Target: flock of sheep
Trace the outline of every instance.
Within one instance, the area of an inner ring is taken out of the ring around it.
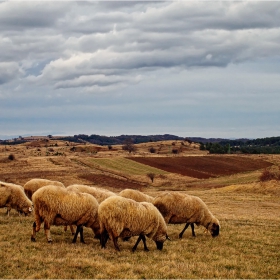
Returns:
[[[167,232],[167,224],[186,224],[179,236],[180,239],[187,228],[191,224],[193,237],[195,235],[194,224],[204,226],[214,237],[219,235],[220,224],[202,200],[198,197],[179,192],[162,192],[159,196],[153,197],[136,190],[126,189],[117,194],[105,189],[84,185],[77,184],[66,187],[60,182],[43,179],[32,179],[23,186],[0,181],[0,208],[7,207],[7,216],[12,208],[26,215],[34,212],[33,230],[31,240],[36,242],[36,235],[43,222],[47,241],[52,242],[50,227],[54,225],[58,226],[63,225],[66,231],[68,225],[74,235],[73,242],[74,244],[80,234],[80,241],[84,243],[83,230],[84,226],[92,229],[96,238],[100,240],[101,248],[105,248],[108,239],[112,239],[115,249],[119,251],[118,239],[127,240],[134,235],[139,237],[131,250],[135,251],[140,241],[144,243],[144,250],[148,251],[146,243],[146,236],[156,243],[157,249],[161,250],[166,239],[169,239]]]

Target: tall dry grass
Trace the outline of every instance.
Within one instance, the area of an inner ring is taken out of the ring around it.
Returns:
[[[70,231],[64,232],[63,227],[52,227],[53,244],[47,244],[43,229],[37,234],[37,240],[34,244],[30,240],[33,218],[20,216],[14,210],[8,218],[4,209],[0,209],[0,257],[1,261],[0,272],[0,278],[49,278],[56,279],[69,278],[83,279],[94,278],[98,279],[105,278],[144,278],[220,278],[229,279],[244,278],[257,279],[280,278],[280,197],[272,194],[262,194],[258,192],[248,192],[229,188],[225,190],[195,191],[191,193],[201,197],[207,204],[214,215],[220,220],[221,226],[220,236],[213,238],[208,234],[204,234],[204,228],[196,228],[197,238],[192,238],[190,228],[185,233],[181,241],[177,238],[184,225],[168,225],[168,232],[173,241],[166,241],[162,251],[158,251],[153,241],[146,240],[150,251],[145,252],[141,243],[135,253],[130,252],[136,238],[132,238],[129,242],[119,241],[121,252],[116,252],[111,241],[108,241],[107,249],[102,250],[97,240],[93,239],[93,234],[91,230],[85,229],[85,238],[86,244],[72,244]]]

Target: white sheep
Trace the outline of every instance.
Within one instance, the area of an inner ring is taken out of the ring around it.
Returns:
[[[104,200],[111,196],[115,196],[116,195],[115,193],[105,189],[81,184],[74,184],[69,186],[68,185],[67,189],[73,191],[85,193],[87,193],[91,195],[96,198],[96,199],[99,204]],[[79,230],[79,231],[83,231],[82,225]],[[65,232],[67,229],[67,227],[65,227]],[[73,230],[71,228],[71,230],[73,234]]]
[[[142,202],[146,201],[147,202],[154,203],[155,199],[155,198],[144,193],[140,191],[132,189],[124,189],[119,193],[119,197],[120,196],[132,199],[138,202]],[[194,225],[195,224],[191,223],[192,235],[195,237]],[[128,238],[123,239],[126,241],[130,239]]]
[[[164,241],[168,238],[167,233],[167,226],[161,214],[153,204],[146,202],[137,202],[131,199],[118,196],[112,196],[103,201],[99,206],[98,212],[98,216],[100,223],[101,247],[104,249],[109,236],[112,239],[116,250],[120,251],[118,244],[118,237],[125,238],[135,236],[139,236],[137,241],[132,250],[135,251],[139,242],[142,238],[144,245],[144,249],[147,250],[145,235],[155,241],[158,250],[162,250]]]
[[[25,184],[23,187],[26,194],[31,201],[33,193],[42,187],[46,186],[47,185],[54,185],[59,186],[65,188],[64,184],[58,181],[51,180],[38,178],[34,178],[25,183]],[[71,224],[70,226],[70,230],[73,236],[75,234],[75,230],[73,226]],[[67,231],[67,226],[66,227],[65,225],[64,230]]]
[[[153,203],[154,201],[154,197],[148,195],[143,193],[143,192],[137,190],[131,189],[123,189],[118,195],[123,197],[132,199],[136,201],[137,202],[148,202]],[[122,239],[125,241],[127,241],[131,238],[128,237],[126,237]]]
[[[148,202],[153,203],[154,201],[154,197],[148,195],[140,191],[132,189],[123,189],[118,195],[123,197],[132,199],[138,202]]]
[[[55,185],[60,186],[65,188],[64,184],[58,181],[48,180],[49,179],[34,178],[25,183],[25,184],[23,187],[26,194],[31,201],[33,193],[40,188],[47,185]]]
[[[24,213],[26,215],[30,214],[32,211],[32,203],[25,194],[23,190],[22,186],[15,184],[3,182],[0,181],[0,208],[7,207],[7,214],[9,217],[9,213],[11,209],[15,209],[16,210],[20,213]]]
[[[98,215],[97,217],[98,205],[97,200],[92,196],[88,194],[71,191],[66,188],[62,188],[58,186],[49,185],[39,189],[33,194],[32,199],[34,207],[35,222],[33,224],[33,233],[31,237],[31,241],[35,241],[36,232],[40,230],[41,223],[44,222],[44,226],[46,237],[48,242],[52,242],[50,231],[50,225],[71,225],[75,224],[77,226],[77,230],[72,242],[76,242],[77,234],[81,232],[81,242],[84,242],[82,234],[82,226],[90,227],[98,238],[100,237]]]
[[[164,192],[155,198],[154,204],[159,210],[163,216],[167,224],[179,224],[186,223],[185,227],[179,235],[179,238],[182,238],[184,232],[191,223],[192,227],[194,223],[199,226],[200,225],[204,226],[211,234],[214,237],[219,236],[220,224],[217,218],[215,218],[208,208],[206,204],[197,196],[193,196],[179,192]],[[194,229],[193,234],[194,236]]]
[[[105,189],[86,185],[76,184],[74,184],[67,187],[68,190],[76,191],[90,194],[95,197],[98,202],[99,203],[100,203],[106,199],[111,196],[116,196],[116,194],[115,193]]]

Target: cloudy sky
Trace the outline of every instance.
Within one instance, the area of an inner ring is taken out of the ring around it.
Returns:
[[[172,134],[185,137],[258,138],[280,136],[280,1],[184,1],[0,1],[0,139],[28,135],[52,135],[97,134],[111,136],[125,134]]]

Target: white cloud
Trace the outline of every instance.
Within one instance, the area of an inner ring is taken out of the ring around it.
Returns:
[[[159,131],[168,124],[169,129],[178,131],[193,123],[192,130],[197,131],[194,125],[203,126],[208,117],[215,125],[213,131],[219,130],[217,124],[230,133],[226,123],[220,122],[221,118],[226,119],[229,127],[237,127],[243,122],[237,120],[245,116],[246,111],[251,116],[267,113],[271,118],[270,123],[274,123],[277,102],[280,47],[280,7],[277,2],[251,1],[105,1],[72,2],[64,1],[59,2],[47,1],[35,2],[21,1],[0,2],[0,95],[1,99],[0,116],[5,113],[6,126],[2,123],[4,131],[16,116],[11,112],[16,109],[18,118],[25,109],[31,117],[41,111],[42,119],[48,119],[47,112],[53,112],[51,108],[56,104],[71,116],[75,110],[77,116],[82,115],[85,123],[90,123],[90,103],[98,104],[100,120],[99,129],[110,126],[106,121],[112,116],[111,121],[127,124],[120,130],[135,128],[135,123],[140,127],[151,125]],[[149,122],[148,118],[153,118],[155,122]],[[197,119],[190,122],[192,115]],[[257,129],[267,133],[267,129]]]

